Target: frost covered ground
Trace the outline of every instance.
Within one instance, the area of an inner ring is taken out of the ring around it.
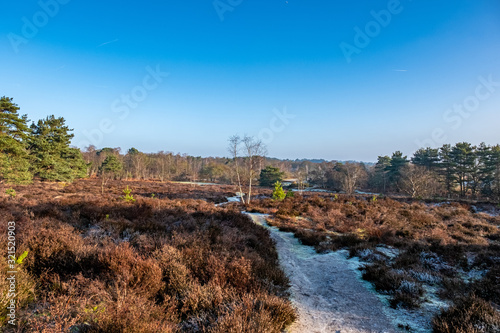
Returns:
[[[298,239],[292,233],[280,231],[276,228],[268,226],[265,220],[266,215],[260,214],[249,214],[255,223],[263,225],[270,230],[272,238],[275,240],[281,264],[291,281],[291,288],[292,302],[297,309],[299,318],[295,324],[291,327],[290,332],[326,333],[327,332],[352,333],[371,332],[375,333],[388,332],[397,332],[395,320],[387,310],[388,306],[385,301],[376,294],[370,284],[361,279],[361,274],[357,269],[360,264],[358,260],[347,260],[348,251],[339,251],[326,254],[317,254],[313,247],[301,245]]]

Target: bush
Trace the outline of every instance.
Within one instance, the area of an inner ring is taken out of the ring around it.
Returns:
[[[282,187],[282,185],[279,181],[275,181],[277,182],[273,185],[275,186],[274,190],[272,194],[272,198],[275,200],[281,201],[285,199],[286,195]]]
[[[131,203],[136,201],[131,193],[131,189],[129,189],[128,185],[127,185],[126,189],[123,190],[124,196],[122,198],[124,201],[129,202]]]
[[[491,333],[500,332],[500,316],[497,310],[492,307],[491,304],[481,299],[474,296],[470,296],[459,301],[458,303],[447,310],[443,311],[432,320],[433,332],[438,333]]]
[[[5,193],[12,199],[14,199],[16,196],[16,191],[12,188],[8,188],[10,189],[6,189]]]

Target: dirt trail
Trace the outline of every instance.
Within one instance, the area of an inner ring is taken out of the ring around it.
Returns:
[[[275,241],[281,265],[291,280],[291,299],[298,312],[299,317],[296,323],[290,328],[290,332],[297,333],[359,333],[371,332],[375,333],[388,332],[397,332],[383,310],[384,306],[372,291],[368,290],[359,279],[352,263],[346,259],[345,251],[326,254],[317,254],[312,247],[304,246],[290,233],[282,232],[267,225],[264,214],[249,214],[255,223],[268,227],[272,237]]]

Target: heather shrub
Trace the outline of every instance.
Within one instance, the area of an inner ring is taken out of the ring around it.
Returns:
[[[447,310],[443,311],[432,320],[433,332],[438,333],[489,333],[500,332],[500,313],[488,303],[480,298],[474,296],[470,296],[462,299],[455,305]]]
[[[16,221],[18,254],[29,251],[23,262],[17,279],[20,292],[17,314],[20,319],[19,331],[32,332],[177,332],[186,331],[221,332],[225,330],[280,332],[295,319],[294,311],[286,297],[289,280],[278,265],[278,257],[268,231],[252,222],[234,208],[218,208],[206,201],[215,202],[229,190],[218,187],[199,189],[181,185],[129,182],[138,193],[134,206],[121,199],[123,186],[120,181],[110,181],[108,192],[101,196],[99,181],[76,181],[63,187],[45,183],[36,183],[29,187],[15,186],[19,199],[0,198],[0,219]],[[5,281],[5,269],[0,271],[0,280]],[[0,243],[4,243],[6,232],[1,232]],[[147,193],[157,193],[154,199]],[[0,269],[6,263],[0,259]],[[5,313],[0,312],[3,321]]]

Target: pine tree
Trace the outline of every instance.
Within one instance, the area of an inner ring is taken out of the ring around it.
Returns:
[[[102,163],[99,168],[99,172],[101,179],[101,193],[104,194],[104,187],[108,179],[116,178],[119,172],[123,169],[123,165],[116,155],[108,155]]]
[[[101,175],[104,174],[110,174],[114,177],[122,170],[123,166],[122,162],[114,155],[108,155],[103,162],[99,170]]]
[[[378,160],[375,166],[374,177],[374,185],[377,189],[379,191],[385,194],[388,186],[388,182],[387,169],[390,166],[391,162],[391,158],[388,156],[378,156]]]
[[[493,197],[498,200],[500,197],[500,146],[498,145],[491,147],[483,143],[481,143],[477,151],[479,163],[479,177],[481,184],[481,191],[485,196]]]
[[[32,174],[29,170],[28,154],[26,141],[29,134],[29,129],[27,124],[28,120],[26,115],[21,116],[18,112],[20,109],[17,105],[13,103],[13,99],[4,96],[0,98],[0,179],[8,183],[17,183],[22,184],[31,182],[32,178]]]
[[[439,161],[439,149],[427,148],[422,148],[416,151],[413,156],[411,160],[413,164],[425,167],[430,171],[434,171],[438,167]]]
[[[280,182],[283,180],[284,172],[281,172],[279,168],[270,166],[265,167],[267,168],[261,170],[259,181],[260,186],[266,186],[270,187],[274,185],[276,182]]]
[[[451,195],[453,190],[454,184],[456,180],[456,175],[454,172],[454,162],[451,156],[451,145],[445,144],[440,148],[439,153],[440,160],[439,167],[439,171],[442,176],[442,180],[449,196]]]
[[[475,177],[474,177],[477,171],[476,163],[476,155],[475,148],[470,143],[462,142],[463,143],[458,143],[450,150],[450,155],[457,184],[459,185],[460,191],[460,196],[464,197],[468,189],[470,189]]]
[[[274,185],[275,186],[272,194],[272,198],[275,200],[277,200],[281,201],[285,199],[286,195],[286,194],[283,189],[282,186],[281,182],[277,181],[276,181]]]
[[[61,117],[57,118],[52,115],[45,119],[39,120],[37,124],[31,124],[32,134],[30,141],[30,150],[33,162],[32,169],[35,174],[43,180],[56,181],[72,181],[76,178],[80,178],[85,177],[87,167],[79,150],[69,146],[73,135],[68,132],[73,131],[65,125],[65,120]]]
[[[403,156],[402,152],[396,150],[393,154],[390,160],[390,164],[386,168],[388,178],[390,186],[397,186],[401,177],[401,172],[403,168],[409,163],[407,156]]]

